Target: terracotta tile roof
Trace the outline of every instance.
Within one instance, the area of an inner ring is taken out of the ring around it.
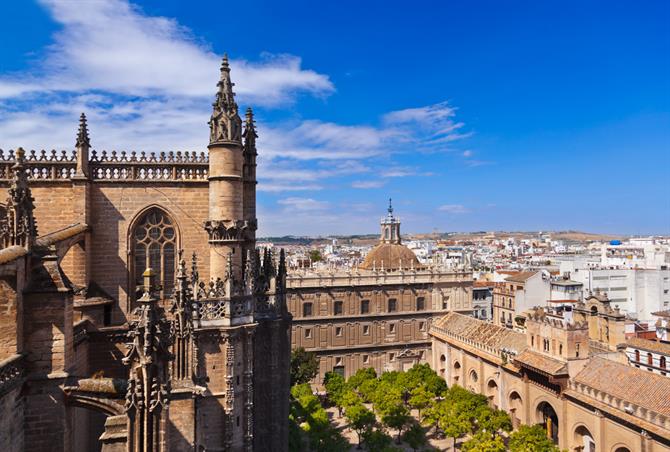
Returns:
[[[630,403],[670,417],[670,378],[600,357],[593,357],[574,379],[576,383],[580,383]]]
[[[670,310],[663,310],[665,311],[652,312],[651,314],[658,317],[670,318]]]
[[[468,316],[454,312],[450,312],[435,322],[435,326],[443,329],[450,333],[468,341],[472,341],[478,344],[498,350],[504,348],[520,352],[527,347],[526,338],[524,334],[502,327]]]
[[[506,281],[513,282],[518,282],[522,283],[539,272],[531,271],[529,272],[520,272],[517,274],[506,278]]]
[[[477,280],[479,281],[474,281],[473,284],[474,287],[492,287],[494,286],[494,282],[492,281],[483,281]]]
[[[632,337],[627,340],[626,344],[628,347],[646,350],[663,354],[670,355],[670,343],[665,343],[653,340],[650,340],[636,337]]]
[[[567,374],[567,367],[566,363],[527,349],[513,359],[520,365],[532,368],[553,376]]]

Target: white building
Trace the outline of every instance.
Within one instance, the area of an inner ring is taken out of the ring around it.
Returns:
[[[596,292],[606,293],[611,301],[612,305],[617,306],[632,317],[645,321],[652,320],[652,312],[670,309],[670,270],[652,269],[625,269],[593,268],[591,269],[575,269],[571,274],[571,279],[583,284],[584,296]]]

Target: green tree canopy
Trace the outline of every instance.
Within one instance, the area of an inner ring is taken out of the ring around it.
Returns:
[[[526,425],[521,425],[518,430],[512,433],[508,445],[510,452],[560,452],[560,450],[547,436],[547,434],[543,427],[539,425],[530,426]]]
[[[404,428],[409,422],[411,418],[407,409],[403,404],[399,403],[388,408],[382,416],[382,423],[389,428],[397,431],[397,441],[400,442],[400,436]]]
[[[298,385],[308,383],[317,375],[319,363],[316,355],[312,352],[307,352],[304,348],[300,347],[292,351],[291,355],[290,372],[291,385]]]
[[[387,449],[391,446],[392,442],[392,438],[384,432],[380,430],[369,430],[363,434],[363,442],[365,446],[368,451],[373,452],[383,451]]]
[[[316,249],[313,249],[309,251],[309,258],[311,261],[313,263],[321,261],[323,258],[320,250]]]
[[[403,440],[415,451],[420,448],[426,445],[428,441],[424,430],[421,426],[417,424],[413,424],[405,433],[403,436]]]
[[[488,433],[482,432],[475,435],[469,440],[464,443],[460,449],[464,452],[504,452],[507,450],[502,438],[499,436],[494,436]]]
[[[376,417],[373,412],[367,409],[363,404],[359,403],[348,407],[345,412],[345,415],[349,423],[349,427],[357,433],[359,448],[362,439],[362,435],[373,427],[376,422]]]

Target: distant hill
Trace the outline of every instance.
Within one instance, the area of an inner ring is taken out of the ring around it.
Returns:
[[[527,238],[539,238],[544,235],[548,235],[555,240],[578,241],[597,241],[622,240],[628,237],[624,235],[602,234],[568,230],[566,231],[487,231],[465,232],[441,232],[404,234],[405,240],[474,240],[481,239],[486,236],[490,236],[500,239],[509,237],[518,239]],[[295,245],[316,246],[328,243],[333,239],[337,239],[340,244],[363,246],[376,244],[379,238],[378,234],[360,234],[356,235],[335,235],[326,237],[290,236],[258,238],[259,241],[266,241],[278,245]]]

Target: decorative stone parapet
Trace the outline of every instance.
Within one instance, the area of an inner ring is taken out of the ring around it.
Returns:
[[[91,151],[89,162],[90,178],[97,181],[159,181],[204,182],[208,179],[209,159],[208,154],[204,152],[163,152],[159,153],[103,151],[99,154],[95,151]],[[52,181],[70,180],[75,178],[77,163],[77,151],[43,151],[37,152],[33,150],[26,156],[25,164],[29,179]],[[11,168],[16,162],[15,152],[11,149],[7,152],[0,150],[0,180],[9,180],[13,176]]]

